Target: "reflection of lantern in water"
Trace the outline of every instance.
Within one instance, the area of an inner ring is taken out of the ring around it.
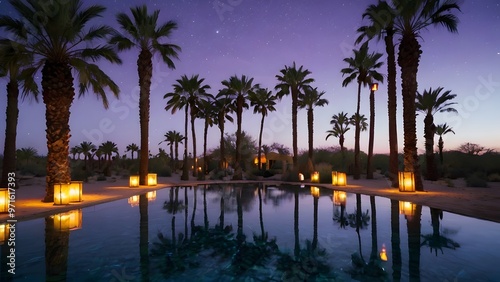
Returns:
[[[9,225],[6,223],[0,223],[0,245],[3,245],[6,240],[8,239],[9,235]]]
[[[70,200],[70,183],[56,183],[58,184],[54,184],[54,204],[57,205],[64,205],[69,204]]]
[[[399,191],[402,192],[414,192],[415,190],[415,186],[414,173],[412,172],[399,172]]]
[[[313,186],[311,186],[310,191],[311,191],[311,195],[314,197],[316,197],[316,198],[320,196],[320,191],[319,187]]]
[[[9,193],[7,188],[0,188],[0,213],[4,212],[8,212],[9,204],[10,204]]]
[[[72,202],[78,202],[82,201],[82,197],[83,183],[82,181],[71,181],[70,185],[69,198],[70,198],[69,201]]]
[[[333,202],[335,206],[339,206],[347,204],[346,203],[346,192],[342,191],[335,191],[334,189],[333,194]]]
[[[386,261],[388,260],[387,253],[386,249],[385,244],[382,244],[382,247],[380,253],[380,258],[382,261]]]
[[[139,205],[139,195],[136,195],[129,197],[128,202],[132,207]]]
[[[149,191],[148,193],[147,191],[146,198],[149,200],[147,201],[152,201],[156,200],[156,191]]]
[[[148,173],[147,178],[148,176],[148,186],[156,186],[157,184],[157,174],[155,173]]]
[[[316,171],[312,173],[311,176],[311,182],[314,183],[319,183],[320,181],[320,177],[319,172]]]
[[[73,210],[68,212],[56,214],[52,216],[55,230],[62,231],[81,229],[82,223],[82,210],[80,209],[76,209],[78,210]]]
[[[343,186],[347,185],[347,180],[346,173],[336,171],[332,171],[332,185],[337,186]]]
[[[406,216],[413,216],[415,213],[416,208],[416,204],[409,202],[405,201],[401,201],[400,200],[399,205],[400,214],[402,214]]]
[[[139,187],[139,175],[131,175],[129,178],[129,187]]]

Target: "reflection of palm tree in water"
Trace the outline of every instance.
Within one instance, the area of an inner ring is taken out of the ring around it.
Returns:
[[[364,213],[362,213],[361,206],[361,194],[356,194],[356,212],[352,214],[348,214],[348,220],[350,227],[355,228],[358,237],[359,255],[353,254],[352,259],[353,259],[353,263],[360,266],[366,264],[362,254],[361,238],[360,233],[360,229],[364,229],[368,226],[370,219],[370,215],[368,214],[368,210]]]
[[[69,244],[69,230],[56,230],[54,223],[54,218],[50,216],[45,218],[45,249],[46,271],[46,281],[66,281],[67,273],[67,267]]]
[[[434,250],[436,257],[439,249],[442,255],[443,253],[444,255],[443,248],[454,249],[460,247],[460,244],[440,234],[440,221],[443,217],[443,213],[441,209],[430,208],[431,218],[431,222],[433,229],[433,234],[421,235],[424,240],[421,244],[421,246],[426,245],[430,247],[431,252]]]
[[[141,273],[143,281],[149,281],[149,248],[148,215],[148,200],[146,194],[139,195],[140,228],[140,236],[139,245],[140,261],[140,265]]]
[[[341,226],[339,227],[345,229],[349,224],[348,218],[346,216],[345,209],[346,211],[346,206],[343,202],[340,206],[340,211],[337,209],[334,210],[333,219],[336,222]]]
[[[393,281],[400,281],[401,277],[402,260],[401,256],[400,237],[400,233],[399,210],[399,200],[391,200],[391,244],[392,250],[393,276],[392,274]]]

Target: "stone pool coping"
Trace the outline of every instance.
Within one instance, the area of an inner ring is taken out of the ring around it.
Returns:
[[[424,181],[424,192],[409,192],[403,193],[394,188],[390,188],[390,183],[382,175],[370,180],[364,179],[355,180],[349,177],[347,186],[333,186],[329,184],[302,183],[308,185],[312,185],[354,193],[386,197],[391,199],[410,202],[441,209],[445,211],[500,223],[500,183],[493,183],[487,188],[465,187],[464,182],[456,182],[455,187],[448,187],[445,183]],[[128,179],[117,179],[112,182],[104,181],[84,183],[83,190],[82,202],[58,206],[48,203],[40,202],[45,193],[44,178],[31,179],[20,183],[21,188],[15,191],[15,217],[10,218],[8,213],[0,213],[0,223],[12,219],[20,221],[47,216],[54,213],[67,211],[125,198],[144,193],[173,186],[190,186],[221,183],[249,183],[257,181],[217,181],[213,180],[199,181],[195,180],[181,181],[178,173],[170,177],[158,177],[158,186],[147,186],[136,188],[128,188]],[[301,184],[285,182],[277,180],[258,180],[266,184]]]

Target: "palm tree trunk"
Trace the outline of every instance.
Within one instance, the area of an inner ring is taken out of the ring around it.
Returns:
[[[409,256],[409,265],[408,263],[409,271],[410,281],[420,281],[420,260],[421,238],[421,216],[422,206],[417,204],[415,211],[415,215],[413,216],[407,217],[408,248]]]
[[[433,122],[433,115],[428,113],[424,119],[424,129],[425,147],[426,161],[427,179],[432,181],[436,181],[438,177],[437,174],[437,170],[435,162],[434,151],[434,144],[435,126]]]
[[[9,173],[15,173],[16,169],[16,142],[18,118],[19,113],[18,106],[19,89],[17,80],[11,80],[7,85],[7,96],[6,119],[5,139],[3,155],[2,174],[1,178],[0,187],[17,188],[16,182],[9,182]],[[14,184],[14,186],[9,186],[9,183]]]
[[[193,140],[192,139],[193,153],[193,170],[192,175],[195,177],[197,177],[197,168],[198,170],[197,161],[196,142],[196,138],[195,129],[194,124],[195,126],[195,112],[192,106],[190,110],[191,120],[190,118],[191,124],[191,129]]]
[[[201,173],[202,177],[200,177],[204,180],[205,179],[206,171],[208,170],[207,153],[207,141],[208,129],[209,125],[207,119],[205,119],[204,136],[204,145],[203,154],[203,169]]]
[[[183,171],[181,176],[181,180],[189,180],[189,176],[188,159],[188,133],[188,112],[189,106],[187,103],[185,106],[185,133],[184,148],[183,167]]]
[[[139,211],[140,215],[139,234],[140,235],[139,242],[140,267],[141,274],[143,281],[149,281],[149,238],[148,205],[148,200],[145,193],[139,196]]]
[[[397,129],[397,104],[396,81],[396,64],[394,48],[393,37],[394,32],[391,26],[387,31],[387,35],[385,38],[387,57],[387,76],[388,98],[388,109],[389,131],[389,147],[390,151],[389,164],[389,177],[391,180],[391,186],[396,189],[399,185],[398,172],[398,152]]]
[[[297,170],[298,164],[298,148],[297,125],[298,103],[298,89],[293,89],[292,87],[291,91],[292,99],[292,129],[293,161],[293,168]]]
[[[46,128],[47,148],[48,150],[47,159],[46,193],[43,202],[54,202],[54,184],[59,183],[69,183],[71,179],[69,161],[69,147],[70,129],[69,125],[70,109],[74,96],[73,79],[70,66],[65,63],[46,62],[43,68],[42,75],[43,101],[46,107]]]
[[[315,171],[315,168],[313,158],[313,132],[314,134],[313,126],[314,120],[313,109],[311,108],[312,109],[308,109],[307,113],[308,127],[308,169],[311,174]]]
[[[169,148],[170,152],[170,164],[173,171],[175,172],[175,170],[174,163],[175,165],[174,156],[174,152],[173,150],[174,142],[171,141]]]
[[[401,256],[400,235],[399,211],[399,200],[391,200],[391,240],[392,258],[393,266],[392,264],[393,273],[392,277],[394,281],[400,281],[401,277],[402,260]]]
[[[373,171],[372,162],[373,156],[374,136],[375,114],[375,107],[374,90],[371,90],[369,99],[370,101],[370,120],[369,139],[369,143],[367,161],[367,172],[366,179],[373,179]]]
[[[360,124],[360,98],[361,86],[361,82],[358,82],[358,89],[357,106],[355,124],[355,139],[354,160],[354,165],[353,178],[355,179],[359,179],[360,177]]]
[[[149,159],[149,122],[150,100],[150,92],[152,72],[152,55],[150,51],[146,49],[142,49],[137,60],[140,92],[139,107],[140,131],[141,139],[139,171],[140,181],[140,185],[147,185],[147,179]]]
[[[441,135],[438,142],[439,155],[440,157],[440,163],[443,164],[443,153],[444,143]]]
[[[68,256],[70,231],[68,230],[56,230],[54,224],[54,218],[49,216],[45,217],[45,255],[46,277],[46,281],[66,281],[67,275]]]
[[[258,153],[257,157],[258,161],[258,169],[261,170],[262,168],[261,158],[262,148],[262,136],[263,132],[264,120],[265,116],[263,112],[261,120],[259,136]],[[259,191],[260,193],[260,190]]]
[[[237,100],[237,125],[236,142],[235,163],[235,171],[233,176],[233,180],[241,180],[242,178],[241,157],[241,135],[242,117],[243,105],[244,101],[242,95],[238,95]]]
[[[398,63],[401,68],[402,89],[403,101],[403,118],[404,140],[404,165],[405,171],[413,172],[415,177],[415,189],[418,191],[423,191],[423,185],[419,166],[417,149],[416,122],[416,111],[415,100],[417,89],[417,76],[419,60],[421,51],[420,46],[414,34],[404,34],[399,47],[399,52]]]
[[[225,162],[226,164],[225,155],[225,151],[224,134],[224,130],[225,120],[224,111],[221,111],[218,116],[218,126],[220,130],[220,157],[219,168],[222,169],[220,170],[225,169]]]
[[[371,250],[370,259],[369,258],[370,263],[375,263],[378,259],[378,247],[377,228],[376,207],[375,196],[370,196],[371,216],[372,224],[371,228],[372,246]]]

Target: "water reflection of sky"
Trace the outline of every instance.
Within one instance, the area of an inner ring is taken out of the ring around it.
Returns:
[[[83,209],[83,219],[82,228],[70,232],[68,256],[68,281],[92,279],[97,281],[117,279],[125,274],[138,279],[141,273],[139,252],[140,230],[139,206],[132,207],[124,199]],[[475,219],[444,212],[439,229],[441,235],[458,243],[460,247],[453,249],[431,250],[426,244],[420,248],[420,274],[423,281],[428,280],[490,281],[500,276],[498,266],[500,244],[497,239],[500,232],[500,224]],[[321,189],[317,204],[317,241],[319,247],[326,250],[329,255],[328,262],[338,275],[348,279],[349,275],[344,271],[351,267],[351,255],[359,250],[357,234],[352,227],[341,228],[338,222],[333,220],[335,211],[340,211],[340,206],[333,206],[331,190]],[[203,190],[201,186],[197,189],[187,188],[187,214],[184,208],[186,188],[178,188],[178,200],[183,203],[174,215],[163,208],[164,203],[169,201],[171,189],[158,190],[156,200],[148,202],[148,226],[149,250],[158,242],[158,232],[171,239],[173,225],[177,237],[187,229],[190,235],[190,223],[193,215],[194,193],[196,189],[196,209],[194,219],[195,225],[204,226],[204,207]],[[293,254],[295,239],[294,225],[295,203],[295,193],[286,193],[280,188],[269,188],[262,191],[263,226],[270,239],[276,238],[280,251]],[[15,280],[37,281],[45,278],[45,218],[19,222],[16,231],[16,248],[17,266]],[[221,198],[224,198],[224,224],[232,227],[232,232],[236,235],[238,222],[236,191],[226,188],[212,187],[206,193],[207,217],[210,229],[220,222]],[[381,263],[391,279],[393,262],[391,240],[391,200],[375,196],[377,232],[377,252],[385,245],[389,260]],[[301,248],[305,248],[305,242],[314,239],[314,214],[315,200],[307,187],[302,189],[296,189],[299,201],[298,212],[298,232]],[[258,193],[251,187],[240,191],[243,214],[243,231],[248,242],[253,242],[253,234],[261,235]],[[403,280],[407,280],[409,273],[408,261],[409,257],[407,226],[405,216],[399,215],[399,225]],[[372,219],[360,230],[361,254],[368,262],[372,247]],[[421,236],[433,234],[430,208],[422,207]],[[352,214],[356,212],[356,198],[354,194],[347,194],[345,213]],[[369,196],[361,196],[362,212],[372,215]],[[160,275],[151,266],[152,275]],[[156,261],[151,257],[150,265]],[[212,268],[209,275],[215,275]]]

